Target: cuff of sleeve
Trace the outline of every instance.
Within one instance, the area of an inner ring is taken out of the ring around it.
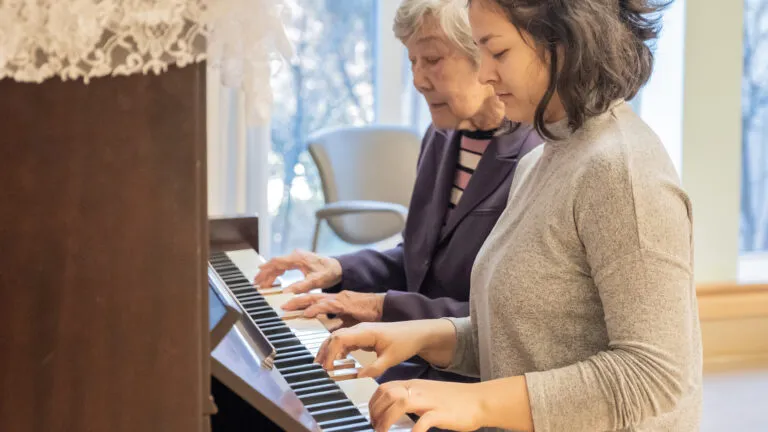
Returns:
[[[550,413],[546,397],[548,385],[548,379],[546,373],[538,372],[524,373],[525,378],[534,427],[535,432],[547,432],[552,430],[551,426],[549,423]]]
[[[407,305],[403,304],[408,298],[408,293],[400,291],[388,290],[384,297],[381,321],[384,322],[393,322],[410,320],[412,318],[405,312]]]
[[[356,259],[355,254],[348,254],[334,257],[341,264],[342,273],[341,282],[323,290],[323,292],[330,293],[338,293],[344,290],[354,290],[356,277],[355,266]]]
[[[461,374],[466,376],[470,376],[465,372],[469,369],[468,365],[473,363],[473,359],[467,358],[472,354],[471,345],[472,326],[470,317],[454,318],[456,317],[444,317],[443,319],[447,320],[452,323],[456,331],[456,344],[451,361],[448,367],[442,368],[432,365],[435,369],[448,372]]]

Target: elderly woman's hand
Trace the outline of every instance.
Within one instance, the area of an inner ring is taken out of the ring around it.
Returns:
[[[306,278],[289,286],[284,291],[295,293],[305,293],[313,289],[323,289],[331,287],[341,282],[342,272],[341,265],[338,260],[302,250],[298,250],[286,256],[274,258],[259,267],[260,271],[255,277],[254,284],[263,288],[271,287],[277,277],[289,270],[300,270]]]
[[[384,294],[362,293],[350,291],[343,291],[337,294],[320,293],[297,296],[284,304],[282,308],[289,311],[298,310],[304,310],[304,317],[313,318],[320,314],[334,314],[347,323],[372,322],[380,321],[383,314]]]

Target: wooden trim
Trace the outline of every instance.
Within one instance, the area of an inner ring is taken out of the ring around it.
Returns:
[[[704,348],[704,370],[708,373],[768,367],[768,340],[765,336],[768,332],[768,285],[741,285],[730,283],[704,284],[697,286],[697,295]]]
[[[699,314],[702,321],[711,320],[734,319],[740,319],[756,317],[768,317],[768,285],[709,284],[697,286],[697,295],[699,303]]]
[[[722,295],[724,294],[729,295],[735,293],[768,293],[768,284],[748,284],[726,283],[709,283],[705,284],[701,284],[697,285],[697,293],[700,298],[703,295],[707,296],[712,295]]]

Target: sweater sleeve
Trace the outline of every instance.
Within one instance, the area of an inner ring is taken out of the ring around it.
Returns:
[[[696,375],[701,373],[700,344],[696,298],[692,277],[692,226],[689,199],[677,184],[673,168],[665,167],[659,155],[629,161],[626,153],[612,159],[594,161],[586,168],[581,184],[577,185],[574,203],[574,215],[579,237],[582,242],[593,281],[602,303],[609,342],[608,348],[580,362],[557,369],[527,373],[526,379],[536,432],[563,431],[624,430],[651,418],[672,411],[697,384]]]
[[[461,375],[479,378],[480,376],[479,360],[477,348],[478,346],[474,328],[470,317],[465,317],[457,318],[453,317],[443,318],[448,320],[455,326],[457,340],[451,364],[446,369],[438,368],[435,369],[443,370]]]

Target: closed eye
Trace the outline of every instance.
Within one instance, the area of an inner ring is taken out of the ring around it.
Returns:
[[[429,65],[436,65],[441,59],[442,61],[442,57],[426,57],[425,60]]]
[[[504,50],[498,53],[494,54],[493,53],[493,58],[498,60],[502,58],[509,50],[507,49]]]

